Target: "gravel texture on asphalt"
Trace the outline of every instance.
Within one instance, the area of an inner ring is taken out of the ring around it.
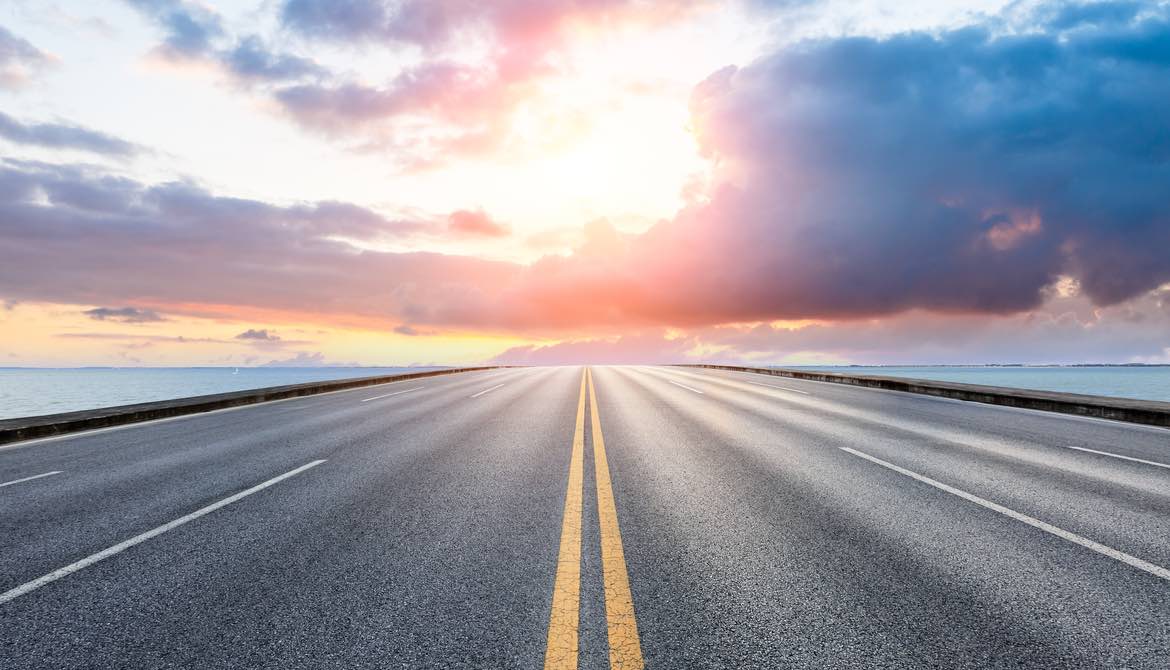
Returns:
[[[1170,464],[1170,430],[791,379],[781,382],[739,372],[657,367],[594,367],[593,375],[643,656],[648,668],[1170,668],[1170,582],[845,451],[848,447],[1160,566],[1170,568],[1170,469],[1072,449],[1077,447]],[[395,387],[366,388],[0,449],[0,483],[58,470],[62,473],[0,488],[0,593],[318,459],[326,462],[0,605],[0,668],[542,668],[582,371],[581,367],[482,370],[395,385],[417,391],[363,402]],[[609,667],[592,438],[586,428],[579,667]],[[805,393],[748,383],[776,383]]]

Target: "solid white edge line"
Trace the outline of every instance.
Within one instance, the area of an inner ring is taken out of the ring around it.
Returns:
[[[269,487],[286,479],[326,462],[322,459],[313,461],[200,509],[68,565],[0,594],[0,606],[45,585],[74,573],[141,543],[210,513]]]
[[[476,398],[501,387],[506,384],[501,383],[497,385],[479,392],[470,396],[470,398]]]
[[[793,392],[800,394],[807,395],[812,395],[805,391],[779,386],[774,385],[755,382],[745,380],[745,383],[777,389],[782,390]]]
[[[418,390],[425,387],[420,386],[405,390],[387,394],[372,397],[361,400],[362,403],[403,394]]]
[[[698,394],[704,394],[704,392],[702,391],[688,386],[672,380],[666,380],[670,383],[688,390],[694,392]]]
[[[1067,448],[1084,452],[1096,454],[1115,458],[1149,465],[1164,468],[1170,469],[1170,464],[1156,462],[1127,456],[1087,448],[1072,446],[1068,446]]]
[[[52,471],[11,481],[0,483],[0,488],[20,483],[34,480],[54,475],[61,474],[62,471]]]
[[[1065,540],[1089,549],[1100,554],[1119,561],[1170,582],[1170,570],[1156,565],[1045,522],[924,476],[865,453],[846,447],[839,449],[944,491]]]
[[[750,371],[727,371],[715,369],[716,373],[720,371],[735,374],[750,374],[773,379],[777,378],[792,379],[803,383],[828,385],[857,390],[903,396],[913,396],[919,399],[959,405],[976,405],[985,408],[993,408],[1005,411],[1072,421],[1087,422],[1162,435],[1170,433],[1170,427],[1149,424],[1135,423],[1106,418],[1062,413],[1045,410],[994,404],[904,391],[848,385],[839,383],[795,378]]]
[[[119,425],[73,432],[64,434],[19,441],[0,445],[0,451],[35,445],[43,443],[84,437],[145,426],[178,421],[256,408],[301,400],[305,400],[358,391],[368,391],[371,387],[395,384],[414,380],[400,380],[371,386],[336,390],[316,394],[271,400],[206,411],[161,418]]]
[[[300,400],[306,400],[338,394],[369,390],[374,387],[400,383],[413,380],[398,380],[372,385],[338,390],[309,395],[253,403],[203,412],[193,413],[101,428],[72,432],[65,434],[28,439],[0,445],[0,451],[19,448],[49,442],[85,437],[115,431],[168,422],[178,421],[216,414],[236,411]],[[445,375],[436,375],[436,377],[454,376],[461,373],[449,373]],[[498,370],[476,371],[477,372],[493,372]]]

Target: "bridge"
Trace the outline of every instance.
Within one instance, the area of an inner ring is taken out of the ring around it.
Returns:
[[[484,369],[414,378],[0,445],[0,668],[938,668],[1170,668],[1170,429],[739,370],[643,366]]]

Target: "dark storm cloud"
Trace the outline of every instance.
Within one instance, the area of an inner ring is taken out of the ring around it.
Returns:
[[[1170,25],[1165,8],[1154,6],[1136,19],[1126,3],[1113,8],[1097,4],[1079,16],[1068,9],[1030,32],[997,36],[978,26],[935,35],[905,34],[884,39],[844,38],[809,42],[777,52],[745,68],[719,71],[695,90],[693,116],[703,148],[733,178],[707,205],[696,208],[645,236],[657,246],[682,250],[681,261],[658,272],[682,280],[694,273],[712,278],[692,287],[705,303],[722,295],[741,305],[741,316],[844,316],[883,313],[914,307],[958,311],[1010,312],[1037,305],[1043,288],[1060,272],[1077,275],[1086,293],[1100,304],[1117,303],[1170,280],[1170,121]]]
[[[1082,15],[1038,11],[1029,27],[1000,35],[981,25],[942,33],[822,39],[785,47],[745,67],[722,69],[694,89],[692,123],[703,150],[717,165],[711,196],[635,238],[612,238],[605,252],[542,260],[515,294],[555,315],[566,313],[556,306],[577,303],[574,318],[594,323],[659,323],[689,325],[779,319],[868,317],[916,309],[953,313],[1013,313],[1038,307],[1057,276],[1078,278],[1082,291],[1099,306],[1138,297],[1170,280],[1170,92],[1170,24],[1166,7],[1153,5],[1137,15],[1098,7]]]

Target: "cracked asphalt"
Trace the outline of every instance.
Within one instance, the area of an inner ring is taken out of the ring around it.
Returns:
[[[620,536],[636,628],[626,619],[647,668],[1170,668],[1170,581],[1156,571],[1170,567],[1170,466],[1169,430],[851,387],[722,371],[637,366],[592,368],[597,403],[582,400],[582,367],[492,370],[403,382],[0,448],[0,595],[0,626],[0,668],[543,668],[545,661],[574,435],[584,401],[577,666],[610,668],[607,583],[622,572],[603,562],[602,544]],[[617,525],[608,527],[599,501],[593,411],[603,434]],[[108,556],[101,553],[145,532],[149,537]],[[398,389],[412,392],[361,402]]]

